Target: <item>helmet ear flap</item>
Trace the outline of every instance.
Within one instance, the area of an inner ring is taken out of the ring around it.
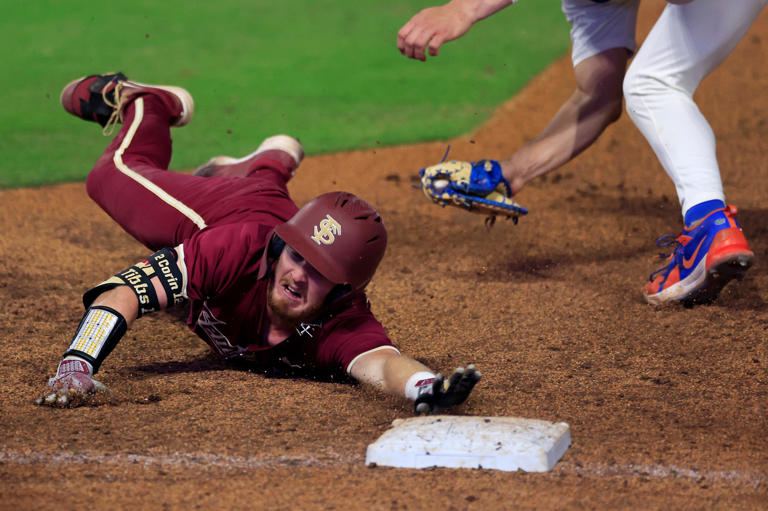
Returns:
[[[270,261],[273,261],[277,259],[285,248],[286,243],[278,234],[274,234],[271,239],[268,246],[268,252],[267,256]]]
[[[338,284],[332,288],[326,297],[324,302],[325,306],[329,306],[334,302],[349,294],[352,290],[350,285],[346,284]]]

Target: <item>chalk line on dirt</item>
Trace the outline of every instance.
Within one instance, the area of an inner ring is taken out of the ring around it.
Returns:
[[[177,452],[170,454],[156,454],[152,455],[132,454],[63,453],[54,454],[27,452],[0,452],[0,463],[65,465],[72,464],[138,465],[180,468],[255,469],[268,467],[293,466],[320,467],[341,466],[364,463],[364,457],[357,455],[339,455],[335,453],[326,453],[316,456],[308,455],[286,456],[288,455],[271,456],[237,457],[203,453],[191,453]]]
[[[571,461],[569,462],[561,462],[553,468],[553,472],[559,471],[567,473],[573,473],[586,476],[655,478],[679,478],[693,480],[700,483],[706,482],[710,483],[717,482],[722,483],[745,484],[755,487],[768,483],[768,474],[759,472],[732,470],[695,469],[670,465],[630,464],[632,463],[618,464],[592,463],[585,464]]]
[[[249,457],[226,456],[206,453],[193,453],[177,452],[169,454],[111,454],[63,452],[56,453],[12,452],[0,452],[0,464],[12,464],[23,465],[32,464],[55,465],[94,464],[123,466],[128,465],[158,466],[168,468],[181,468],[241,470],[281,467],[340,467],[365,464],[364,455],[325,452],[316,456],[310,455],[253,456]],[[572,461],[561,461],[550,473],[578,474],[582,476],[601,477],[669,479],[677,478],[695,481],[699,483],[730,483],[756,487],[762,484],[768,484],[768,474],[750,471],[697,469],[668,465],[584,463]]]

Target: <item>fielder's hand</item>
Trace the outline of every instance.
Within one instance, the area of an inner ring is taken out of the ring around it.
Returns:
[[[420,170],[421,186],[423,193],[434,202],[443,206],[449,205],[486,215],[493,221],[498,214],[512,219],[516,223],[519,216],[527,214],[528,210],[511,199],[511,188],[507,180],[503,177],[500,164],[493,160],[482,160],[475,162],[469,162],[450,160]]]
[[[463,403],[468,397],[476,383],[481,379],[481,373],[475,370],[474,365],[470,364],[465,368],[458,367],[446,382],[441,374],[437,374],[431,388],[431,392],[428,392],[418,397],[415,401],[415,414],[422,414],[437,413],[447,408]]]
[[[89,395],[99,392],[107,392],[108,388],[102,383],[92,378],[89,366],[83,361],[70,359],[60,363],[56,376],[50,378],[45,393],[34,402],[39,405],[58,407],[72,407],[81,405]]]
[[[469,17],[458,7],[451,3],[445,5],[426,8],[415,15],[398,31],[397,44],[399,50],[405,57],[426,61],[425,51],[428,51],[430,56],[437,56],[441,45],[446,42],[454,40],[465,34],[471,27],[474,20]]]

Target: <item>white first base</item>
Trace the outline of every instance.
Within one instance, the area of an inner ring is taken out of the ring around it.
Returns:
[[[486,417],[434,415],[395,420],[390,428],[376,441],[367,447],[366,464],[407,468],[447,467],[452,468],[478,468],[511,471],[544,472],[552,469],[571,443],[568,424],[512,417]]]

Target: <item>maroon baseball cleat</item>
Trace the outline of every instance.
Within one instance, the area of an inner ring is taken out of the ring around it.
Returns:
[[[235,158],[227,156],[217,156],[212,158],[206,163],[195,170],[194,174],[203,177],[246,177],[251,171],[259,166],[259,160],[276,160],[288,173],[285,179],[290,179],[294,174],[296,169],[304,157],[303,148],[299,140],[288,135],[273,135],[265,139],[253,153],[240,158]]]
[[[173,111],[172,126],[184,126],[191,120],[194,110],[194,102],[189,92],[179,86],[151,85],[130,81],[122,72],[111,74],[92,75],[71,81],[61,92],[60,101],[66,111],[85,120],[97,122],[104,128],[104,133],[109,134],[113,126],[122,121],[122,110],[130,99],[140,94],[158,94],[168,101]]]

